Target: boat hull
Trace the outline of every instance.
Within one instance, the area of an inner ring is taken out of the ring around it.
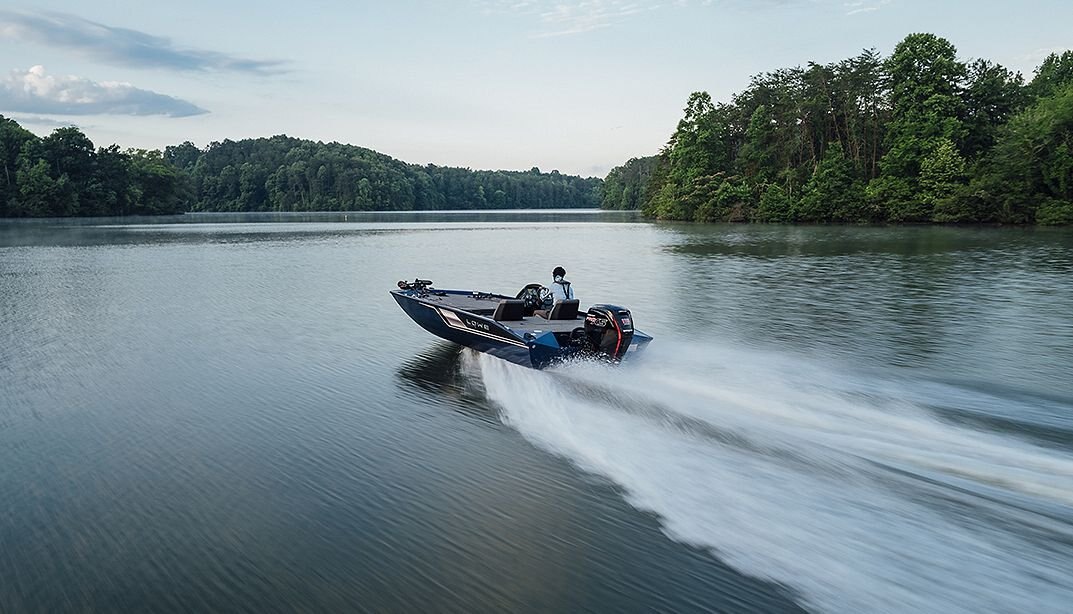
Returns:
[[[499,323],[492,319],[453,309],[445,306],[433,305],[399,292],[391,292],[399,305],[416,323],[429,332],[441,338],[526,367],[534,367],[532,350],[524,340]]]
[[[572,356],[578,352],[569,342],[570,329],[585,325],[583,320],[574,321],[564,330],[535,330],[532,317],[528,323],[517,321],[500,322],[487,315],[477,313],[456,307],[441,299],[464,297],[474,294],[466,291],[436,290],[435,295],[405,290],[394,290],[390,293],[402,309],[422,328],[441,338],[525,367],[541,369]],[[630,350],[640,349],[652,339],[646,335],[635,330]],[[538,325],[544,328],[566,324],[562,321],[551,322],[538,318]],[[509,296],[485,295],[493,305]]]

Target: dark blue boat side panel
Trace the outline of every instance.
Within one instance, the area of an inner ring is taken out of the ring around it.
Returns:
[[[502,326],[492,320],[465,314],[458,314],[460,319],[466,319],[488,325],[488,332],[460,329],[449,326],[441,313],[445,311],[454,311],[441,307],[436,307],[399,293],[392,293],[398,303],[409,316],[424,329],[442,338],[526,367],[534,367],[529,348],[522,340],[517,338],[507,339],[508,331],[502,330]]]

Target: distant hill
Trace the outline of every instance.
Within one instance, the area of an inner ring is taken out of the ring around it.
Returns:
[[[214,143],[202,150],[189,143],[166,148],[163,158],[190,176],[194,195],[192,211],[274,211],[411,210],[549,208],[598,208],[601,180],[538,171],[475,171],[465,168],[413,165],[366,148],[338,143],[322,143],[282,136],[273,137]]]
[[[0,115],[0,217],[96,216],[105,215],[164,214],[192,211],[221,212],[305,211],[595,208],[600,205],[602,180],[539,171],[476,171],[466,168],[413,165],[362,147],[337,143],[322,143],[285,136],[214,142],[202,150],[189,141],[163,150],[122,150],[116,145],[99,149],[76,127],[64,127],[41,139],[13,121]]]

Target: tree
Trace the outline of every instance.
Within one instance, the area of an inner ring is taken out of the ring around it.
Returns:
[[[37,137],[30,132],[24,129],[16,122],[0,115],[0,217],[15,215],[16,199],[20,193],[17,181],[17,174],[19,167],[19,155],[26,143],[38,141]]]
[[[657,216],[673,219],[692,219],[695,214],[696,197],[683,204],[678,199],[705,189],[709,181],[703,178],[727,172],[731,168],[734,148],[733,137],[734,131],[733,127],[734,109],[726,105],[713,106],[708,92],[695,92],[689,97],[685,110],[685,115],[665,149],[667,167],[662,177],[664,185],[655,196],[651,208],[655,210]]]
[[[749,186],[736,177],[727,178],[719,175],[700,178],[694,181],[695,191],[689,195],[694,201],[690,207],[695,211],[694,220],[700,222],[745,222],[750,218],[754,208],[753,193]]]
[[[775,128],[775,122],[770,109],[766,106],[762,105],[756,107],[751,116],[744,140],[736,160],[736,166],[744,177],[756,183],[763,183],[770,179],[770,175],[777,167],[777,154],[778,140]]]
[[[892,119],[887,132],[887,153],[881,161],[882,176],[905,178],[914,183],[919,174],[921,161],[935,150],[941,140],[946,139],[960,142],[964,135],[964,128],[959,118],[964,114],[963,103],[959,95],[959,85],[965,76],[965,66],[956,60],[956,50],[950,42],[931,34],[911,34],[896,46],[894,53],[886,62],[886,68],[890,76]]]
[[[803,195],[792,211],[794,220],[804,222],[853,222],[864,221],[864,201],[863,186],[856,176],[852,162],[846,159],[840,145],[836,143],[829,146],[824,157],[804,189]]]
[[[132,184],[130,155],[120,151],[119,146],[114,144],[106,148],[99,148],[95,156],[94,164],[95,172],[86,191],[93,194],[91,201],[91,209],[83,208],[78,214],[85,215],[125,215],[131,212],[136,186]]]
[[[1060,54],[1056,53],[1049,54],[1037,69],[1033,78],[1028,87],[1028,93],[1037,99],[1052,96],[1065,86],[1073,81],[1073,49]]]
[[[1033,106],[1014,117],[1000,133],[990,164],[984,170],[984,176],[975,183],[995,203],[999,217],[998,221],[1009,223],[1025,223],[1039,220],[1048,223],[1072,223],[1073,217],[1068,216],[1073,202],[1073,82],[1059,89],[1054,95],[1042,98]]]
[[[191,171],[202,153],[191,141],[186,141],[179,145],[169,146],[165,147],[164,156],[165,161],[179,169],[187,172]]]
[[[959,197],[966,186],[966,163],[951,140],[945,139],[922,163],[920,182],[921,192],[921,202],[927,210],[931,210],[933,220],[939,222],[964,222],[973,221],[971,211],[964,206],[966,201]]]
[[[70,200],[72,192],[69,187],[66,175],[57,179],[52,176],[50,166],[46,160],[39,158],[33,163],[27,158],[23,158],[17,176],[19,192],[11,212],[16,216],[31,216],[62,215],[73,208],[73,204]]]
[[[793,212],[795,204],[786,191],[777,184],[768,184],[761,196],[753,217],[753,221],[764,223],[788,223],[793,222]]]
[[[964,103],[962,119],[966,134],[962,151],[967,158],[974,159],[989,151],[993,147],[998,130],[1015,114],[1025,108],[1028,98],[1021,75],[1010,71],[999,65],[981,59],[973,62],[967,66],[967,84],[963,93]]]
[[[643,158],[631,158],[625,165],[613,168],[604,180],[600,194],[600,207],[606,209],[623,209],[632,210],[641,208],[644,202],[646,187],[651,180],[659,161],[657,155]]]

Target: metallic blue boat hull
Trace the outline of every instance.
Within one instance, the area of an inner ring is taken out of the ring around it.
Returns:
[[[458,298],[473,294],[465,291],[437,290],[435,296],[407,290],[392,290],[391,294],[399,305],[416,323],[429,332],[444,339],[525,367],[541,369],[571,356],[577,351],[565,343],[569,340],[562,331],[535,330],[520,323],[512,328],[513,322],[500,322],[487,315],[475,313],[451,306],[436,299],[441,297]],[[639,349],[650,341],[650,337],[636,330],[630,349]],[[495,299],[508,297],[486,295]],[[577,326],[583,325],[583,321],[577,320]]]
[[[492,319],[453,310],[447,307],[431,305],[418,299],[399,292],[391,292],[393,296],[403,310],[420,326],[436,336],[526,367],[534,367],[532,352],[527,342]],[[485,331],[481,324],[485,325],[489,328]]]

